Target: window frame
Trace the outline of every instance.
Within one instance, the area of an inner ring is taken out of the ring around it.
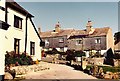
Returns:
[[[22,29],[22,21],[23,19],[15,15],[14,16],[14,27],[17,28]]]
[[[101,39],[100,38],[96,38],[98,39],[95,39],[95,44],[100,44],[101,43]]]
[[[47,39],[45,39],[45,46],[48,47],[49,45],[49,40]]]
[[[35,55],[35,42],[30,41],[30,55]]]
[[[20,54],[20,39],[14,38],[14,48],[15,54]],[[18,45],[17,43],[18,41]],[[18,46],[18,50],[17,48]]]
[[[76,40],[76,45],[81,45],[83,43],[82,39],[78,39],[80,40]]]
[[[64,38],[59,38],[59,43],[64,43]]]

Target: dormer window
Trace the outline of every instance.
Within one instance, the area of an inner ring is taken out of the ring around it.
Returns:
[[[21,29],[22,29],[22,18],[18,17],[19,16],[14,15],[14,27]]]
[[[100,38],[96,39],[95,42],[96,44],[100,44],[101,42]]]

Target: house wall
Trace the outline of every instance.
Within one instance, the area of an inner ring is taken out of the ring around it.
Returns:
[[[30,41],[35,42],[35,58],[38,58],[36,59],[41,60],[41,53],[42,47],[40,47],[40,40],[37,35],[34,29],[34,26],[33,28],[31,21],[30,23],[30,19],[28,19],[28,35],[27,33],[28,38],[26,39],[28,39],[27,44],[27,53],[31,54],[30,53]]]
[[[77,38],[77,39],[70,39],[68,40],[68,49],[71,49],[71,50],[82,50],[83,49],[83,45],[81,44],[80,45],[76,45],[77,40],[82,40],[81,38]],[[83,41],[83,43],[85,42]],[[84,39],[83,39],[84,40]]]
[[[5,36],[6,36],[6,31],[1,29],[0,30],[0,37],[1,35],[0,42],[0,76],[3,75],[4,75],[4,71],[5,65],[4,67],[5,63],[5,54],[6,50],[5,52],[5,46],[7,46],[7,43],[5,43],[7,40]],[[0,77],[0,79],[1,79],[1,78]]]
[[[5,50],[4,52],[5,48],[6,47],[4,47],[6,43],[3,42],[6,42],[7,39],[5,39],[6,31],[1,29],[0,30],[0,38],[1,36],[0,41],[0,80],[2,80],[1,75],[4,75],[4,71],[5,65],[4,67],[5,63]],[[1,21],[5,21],[5,12],[4,11],[0,9],[0,19]],[[0,6],[5,8],[5,0],[1,0],[0,2]],[[1,22],[0,23],[0,27],[2,27]]]
[[[8,30],[7,31],[8,45],[7,49],[6,47],[7,51],[14,51],[14,38],[20,39],[20,52],[24,52],[25,47],[24,43],[25,45],[25,28],[26,24],[25,26],[26,22],[26,20],[25,22],[26,17],[15,11],[10,8],[8,8],[8,23],[10,26]],[[22,29],[16,28],[14,26],[14,15],[18,16],[23,19],[22,22]]]
[[[7,9],[8,13],[7,14],[7,23],[11,26],[7,29],[9,30],[4,30],[0,28],[0,53],[1,53],[0,56],[0,81],[1,79],[1,75],[4,75],[5,61],[5,57],[6,51],[11,52],[9,51],[14,51],[14,38],[16,38],[20,39],[20,53],[24,52],[25,48],[25,33],[26,21],[26,17],[18,12],[13,10],[14,9],[8,8]],[[31,22],[29,18],[28,20],[28,31],[27,29],[28,33],[28,35],[27,39],[28,37],[27,46],[27,53],[30,54],[30,41],[35,42],[35,55],[32,57],[35,59],[41,60],[41,50],[42,48],[40,46],[40,41],[39,36],[38,38],[36,31],[35,33],[34,27],[33,27]],[[22,22],[22,29],[15,28],[14,25],[14,15],[18,16],[23,19]],[[0,20],[5,22],[5,11],[4,11],[0,9]],[[5,8],[5,0],[0,0],[0,6]],[[0,26],[1,27],[2,27],[1,23]]]
[[[8,10],[8,20],[7,18],[8,24],[11,26],[7,29],[9,30],[4,30],[0,29],[0,33],[1,33],[0,35],[4,35],[0,37],[5,37],[1,40],[2,44],[4,44],[4,47],[1,51],[3,52],[0,52],[5,54],[6,51],[14,51],[14,38],[16,38],[20,39],[20,53],[24,52],[25,48],[25,35],[26,21],[26,17],[20,13],[10,8],[6,9]],[[27,43],[27,53],[30,54],[30,41],[35,42],[35,55],[32,57],[36,57],[36,59],[41,60],[41,52],[40,41],[39,37],[38,37],[36,32],[35,31],[33,26],[30,20],[30,19],[27,20],[28,24],[28,28],[27,32],[28,30],[27,34],[28,32]],[[22,29],[19,29],[14,27],[14,15],[18,16],[23,19],[22,22]],[[1,21],[3,19],[1,18],[0,18]],[[5,17],[4,15],[3,17]]]
[[[95,50],[106,50],[106,37],[102,36],[104,37],[91,37],[81,38],[71,39],[67,40],[69,41],[68,47],[69,49],[80,50],[92,50],[90,49]],[[95,42],[96,38],[97,40],[98,38],[101,39],[101,43],[100,44],[96,44]],[[77,40],[82,40],[83,43],[79,44],[81,45],[76,45]]]
[[[0,9],[0,19],[1,21],[5,21],[5,11],[4,11]],[[0,6],[5,8],[5,0],[1,0],[0,2]]]
[[[60,48],[64,48],[64,51],[66,51],[67,47],[67,36],[61,36],[59,37],[51,37],[47,38],[43,38],[42,37],[43,41],[48,40],[49,42],[49,46],[45,46],[45,49],[50,48],[58,48],[56,49],[60,50]],[[63,42],[59,42],[59,38],[60,39],[63,38],[65,40]]]
[[[108,32],[106,41],[107,45],[107,49],[112,48],[113,51],[114,49],[114,38],[112,33],[112,29],[110,28]]]

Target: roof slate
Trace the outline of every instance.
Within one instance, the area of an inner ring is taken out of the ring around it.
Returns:
[[[40,35],[42,38],[51,37],[56,37],[61,36],[68,35],[72,36],[70,37],[71,39],[73,35],[73,37],[77,37],[78,38],[83,36],[83,37],[87,36],[91,37],[98,36],[103,36],[107,35],[108,32],[110,28],[109,27],[106,27],[102,28],[93,28],[95,29],[93,33],[92,34],[88,34],[86,30],[78,30],[72,29],[66,30],[62,30],[58,33],[52,31],[42,32],[41,31]]]

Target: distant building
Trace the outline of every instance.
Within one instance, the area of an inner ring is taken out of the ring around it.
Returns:
[[[68,47],[68,43],[67,39],[71,36],[73,31],[75,30],[73,29],[67,29],[65,30],[61,29],[60,23],[58,22],[55,26],[55,30],[45,32],[41,32],[39,28],[39,33],[43,41],[45,41],[45,45],[44,49],[48,50],[54,48],[55,48],[59,51],[66,51]]]
[[[88,52],[90,52],[92,50],[100,52],[102,54],[106,52],[106,50],[109,50],[107,49],[112,48],[112,50],[114,45],[113,43],[113,39],[112,32],[111,28],[107,27],[101,28],[93,28],[92,26],[92,22],[90,21],[89,20],[86,26],[86,29],[84,30],[75,30],[74,35],[70,36],[68,40],[68,49],[78,50],[82,50]]]
[[[107,27],[101,28],[93,28],[92,26],[92,22],[90,21],[89,20],[86,26],[86,29],[84,30],[79,30],[71,29],[67,30],[66,28],[66,30],[62,30],[60,25],[58,22],[55,26],[55,30],[53,31],[41,32],[39,33],[41,37],[45,42],[46,46],[45,44],[45,49],[55,48],[61,51],[66,51],[67,49],[78,50],[82,50],[88,52],[92,50],[94,50],[102,53],[103,55],[104,51],[105,53],[107,49],[112,48],[112,50],[114,45],[113,43],[113,39],[112,32],[111,28]]]

